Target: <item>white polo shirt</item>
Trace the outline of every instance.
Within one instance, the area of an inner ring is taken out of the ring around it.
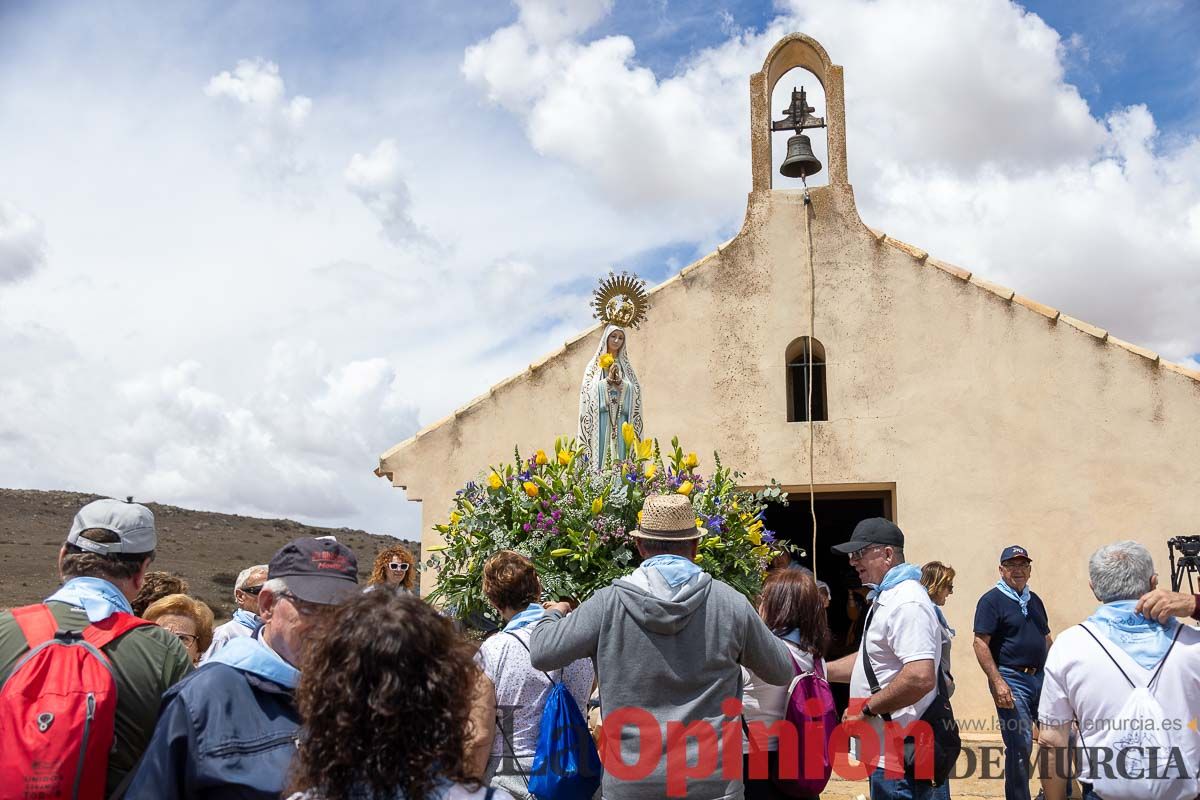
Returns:
[[[885,688],[907,663],[932,659],[936,673],[939,667],[942,645],[942,631],[932,602],[920,581],[906,580],[879,594],[874,601],[874,613],[866,636],[865,647],[880,688]],[[902,727],[918,720],[936,697],[936,687],[914,704],[889,713],[893,721]],[[871,692],[862,659],[863,649],[860,645],[859,656],[855,661],[850,683],[850,698],[870,698]],[[893,766],[902,766],[903,752],[884,754],[882,736],[884,721],[877,717],[868,719],[880,740],[880,758],[875,766],[884,766],[884,755],[891,755]],[[857,739],[852,739],[854,756],[858,756],[859,751]]]
[[[1060,725],[1073,720],[1078,721],[1084,755],[1080,779],[1091,783],[1095,767],[1089,760],[1089,740],[1098,741],[1094,735],[1113,725],[1133,690],[1116,665],[1100,649],[1100,645],[1077,624],[1062,632],[1055,640],[1048,654],[1038,712],[1039,722],[1048,725]],[[1163,708],[1164,739],[1170,747],[1178,747],[1189,776],[1194,776],[1200,767],[1200,734],[1192,726],[1200,711],[1200,629],[1184,625],[1150,693]],[[1104,635],[1102,627],[1091,625],[1104,647],[1129,678],[1140,687],[1148,686],[1155,670],[1144,668]],[[1174,797],[1190,800],[1200,791],[1197,781],[1176,780],[1171,788]],[[1136,739],[1139,731],[1130,731],[1130,736]]]

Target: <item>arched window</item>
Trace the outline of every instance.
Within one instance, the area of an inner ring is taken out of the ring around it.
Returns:
[[[824,346],[817,340],[806,336],[794,340],[786,351],[787,370],[788,422],[808,422],[809,376],[811,366],[811,408],[813,421],[821,421],[829,419],[826,401],[826,359]]]

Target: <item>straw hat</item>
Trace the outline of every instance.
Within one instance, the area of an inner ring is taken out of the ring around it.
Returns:
[[[690,500],[684,495],[674,494],[647,497],[643,506],[639,529],[632,530],[632,535],[639,538],[661,540],[688,540],[700,538],[706,531],[696,525],[696,517]]]

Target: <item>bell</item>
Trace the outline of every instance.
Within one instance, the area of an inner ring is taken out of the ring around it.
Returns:
[[[809,137],[801,134],[789,137],[787,144],[787,155],[780,168],[780,172],[783,176],[791,178],[806,178],[819,172],[822,168],[822,164],[813,153]]]

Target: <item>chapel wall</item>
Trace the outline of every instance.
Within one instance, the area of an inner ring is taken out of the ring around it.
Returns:
[[[1087,588],[1086,558],[1097,546],[1125,537],[1148,545],[1167,583],[1166,538],[1194,532],[1200,506],[1193,476],[1200,464],[1200,383],[1017,303],[888,244],[859,221],[849,186],[814,189],[815,335],[826,346],[829,420],[814,425],[815,480],[818,485],[895,483],[896,519],[907,535],[909,561],[945,560],[957,569],[956,590],[945,611],[958,635],[953,654],[959,689],[954,705],[960,716],[987,718],[995,713],[970,647],[974,601],[997,580],[996,561],[1001,547],[1018,542],[1031,550],[1035,565],[1031,586],[1045,599],[1055,634],[1086,616],[1096,605]],[[667,443],[673,434],[701,457],[701,472],[711,469],[711,452],[746,474],[745,483],[808,484],[808,426],[787,422],[784,353],[789,342],[809,331],[809,277],[805,255],[804,204],[800,192],[765,191],[751,194],[745,227],[731,243],[653,292],[649,320],[629,337],[629,352],[642,384],[647,434]],[[440,543],[431,526],[445,521],[454,492],[487,465],[511,459],[514,443],[526,454],[576,430],[579,380],[597,345],[598,327],[441,425],[384,456],[384,468],[422,504],[424,548]],[[431,591],[436,576],[425,571],[421,589]]]

